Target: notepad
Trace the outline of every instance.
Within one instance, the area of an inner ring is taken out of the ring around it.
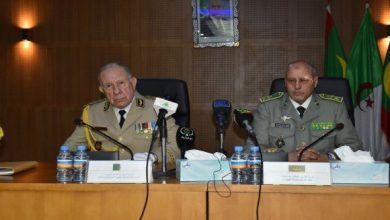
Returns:
[[[14,162],[0,162],[0,175],[12,175],[16,173],[20,172],[37,167],[38,163],[37,161],[16,161]]]

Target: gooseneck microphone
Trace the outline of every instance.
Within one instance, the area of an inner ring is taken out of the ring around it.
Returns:
[[[98,129],[97,128],[86,123],[81,119],[80,118],[76,118],[74,121],[76,125],[81,126],[85,126],[89,128],[98,134],[102,136],[111,142],[115,144],[121,148],[127,151],[131,156],[131,160],[135,159],[134,158],[134,155],[132,150],[127,146],[123,144],[106,134],[102,132]]]
[[[176,134],[176,138],[177,144],[179,147],[181,151],[181,158],[184,158],[185,151],[192,149],[194,147],[195,139],[195,132],[192,128],[186,127],[179,127]]]
[[[247,109],[239,108],[234,110],[234,119],[237,124],[242,128],[246,130],[249,136],[253,142],[256,146],[259,146],[259,150],[261,162],[260,167],[261,165],[261,170],[260,185],[262,185],[263,181],[263,153],[259,144],[257,140],[256,135],[252,126],[253,119],[253,115],[251,111]]]
[[[239,108],[234,110],[234,121],[242,128],[246,130],[249,135],[249,136],[253,142],[256,146],[260,146],[258,143],[256,136],[256,135],[252,126],[253,119],[253,115],[251,111],[247,109]]]
[[[310,148],[323,139],[329,135],[333,132],[337,130],[342,130],[344,128],[344,124],[342,123],[337,123],[335,127],[324,134],[316,140],[307,146],[303,148],[301,152],[300,152],[298,157],[298,161],[301,162],[301,159],[304,152]]]
[[[156,172],[155,178],[164,178],[175,174],[171,172],[168,172],[167,167],[167,155],[166,157],[167,149],[166,145],[167,139],[167,133],[166,118],[175,113],[178,107],[177,103],[173,102],[160,98],[157,97],[154,102],[153,107],[155,110],[157,114],[157,120],[156,125],[153,131],[152,137],[152,141],[151,143],[153,143],[157,135],[157,132],[160,131],[161,153],[162,168],[162,172]],[[151,152],[151,148],[154,146],[151,144],[149,152]]]

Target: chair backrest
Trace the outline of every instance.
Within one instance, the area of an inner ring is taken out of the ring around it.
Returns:
[[[153,96],[162,98],[173,102],[178,103],[178,108],[176,112],[173,116],[175,119],[177,125],[185,127],[190,127],[190,107],[188,91],[187,85],[185,81],[176,79],[138,79],[137,82],[136,90],[140,93],[145,96]]]
[[[316,93],[324,93],[338,96],[342,97],[347,109],[348,114],[353,124],[354,124],[354,112],[350,87],[348,80],[343,78],[333,77],[319,77],[317,88],[315,90]],[[277,92],[286,92],[284,82],[284,78],[278,78],[273,80],[271,86],[270,90],[270,94]]]

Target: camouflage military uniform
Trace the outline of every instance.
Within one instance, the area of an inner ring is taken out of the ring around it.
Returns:
[[[121,129],[115,114],[113,108],[106,99],[103,99],[89,104],[84,107],[82,117],[83,121],[95,127],[100,127],[102,131],[128,147],[135,153],[148,151],[151,141],[152,131],[152,127],[157,119],[156,113],[153,107],[154,98],[147,98],[136,92],[130,110],[127,114],[126,119]],[[130,157],[127,151],[119,148],[114,144],[98,134],[92,132],[89,128],[78,126],[70,137],[66,140],[65,144],[69,145],[74,150],[78,144],[86,144],[90,150],[94,151],[99,147],[95,145],[101,145],[102,150],[109,151],[119,150],[121,159],[126,159]],[[174,162],[176,158],[180,158],[180,151],[176,142],[176,132],[178,127],[175,123],[174,119],[171,117],[167,119],[167,161]],[[161,162],[161,150],[159,137],[153,147],[153,151]]]
[[[342,101],[342,97],[324,94],[313,94],[311,102],[306,110],[302,119],[299,116],[296,110],[290,100],[287,93],[280,92],[266,97],[260,98],[260,102],[254,115],[253,125],[258,142],[263,149],[267,151],[275,151],[282,150],[286,152],[293,152],[297,147],[306,146],[313,142],[339,123],[343,123],[345,127],[341,130],[337,130],[313,146],[313,148],[322,153],[330,151],[337,147],[344,145],[350,146],[354,150],[362,149],[362,143],[358,137],[356,132],[348,116],[345,105]]]

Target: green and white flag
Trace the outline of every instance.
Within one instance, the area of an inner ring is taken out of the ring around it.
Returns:
[[[344,51],[337,31],[334,20],[331,14],[330,4],[328,4],[326,12],[326,18],[325,41],[325,55],[324,76],[331,77],[340,77],[345,78],[346,68],[347,65]]]
[[[357,34],[354,40],[348,61],[346,76],[349,81],[351,88],[354,108],[355,126],[359,136],[363,142],[364,149],[369,151],[375,160],[382,160],[387,156],[388,148],[383,146],[383,141],[384,137],[382,132],[381,125],[382,91],[383,68],[371,18],[371,13],[367,3],[366,6],[364,17]]]
[[[384,64],[383,86],[382,101],[382,112],[381,116],[382,130],[384,134],[383,134],[385,138],[384,143],[385,146],[387,146],[389,152],[390,144],[390,42],[389,45],[386,56]]]

